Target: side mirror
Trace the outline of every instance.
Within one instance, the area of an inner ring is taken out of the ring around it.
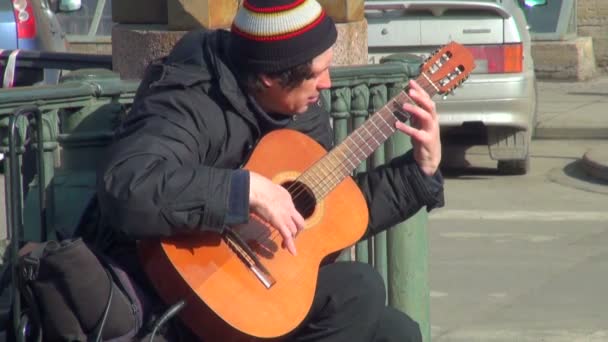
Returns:
[[[524,0],[524,5],[527,7],[531,7],[542,6],[547,5],[547,0]]]
[[[72,12],[80,10],[82,6],[82,1],[80,0],[58,0],[57,8],[59,12]]]

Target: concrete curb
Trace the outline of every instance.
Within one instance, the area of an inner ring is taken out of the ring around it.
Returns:
[[[584,140],[595,139],[608,139],[608,126],[606,127],[537,127],[535,132],[534,139],[580,139]]]
[[[608,182],[608,151],[601,151],[596,149],[592,149],[583,155],[582,162],[583,167],[585,171],[591,176],[602,181]]]

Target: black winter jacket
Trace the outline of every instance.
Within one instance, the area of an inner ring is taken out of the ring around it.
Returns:
[[[293,120],[274,120],[268,115],[260,112],[239,86],[225,49],[229,34],[223,31],[195,31],[188,34],[177,44],[168,57],[149,65],[136,96],[131,112],[116,133],[116,140],[109,148],[98,174],[98,199],[102,215],[108,223],[131,239],[164,236],[186,232],[191,233],[203,230],[222,230],[227,219],[231,187],[249,184],[233,184],[234,174],[246,161],[257,142],[267,131],[278,128],[290,128],[307,134],[328,149],[332,147],[333,137],[328,113],[315,105]],[[369,233],[376,233],[406,219],[425,205],[428,210],[443,205],[443,187],[440,173],[432,177],[424,176],[409,153],[373,171],[359,175],[357,181],[365,196],[370,212]],[[245,197],[249,191],[240,191]]]

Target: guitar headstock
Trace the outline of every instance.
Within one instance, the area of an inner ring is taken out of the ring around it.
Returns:
[[[441,94],[450,93],[467,79],[475,67],[474,58],[469,49],[455,42],[451,42],[438,50],[429,57],[421,67],[420,71],[422,76],[418,79],[423,83],[422,85],[431,96],[435,92]],[[430,86],[424,86],[424,83],[430,83]]]

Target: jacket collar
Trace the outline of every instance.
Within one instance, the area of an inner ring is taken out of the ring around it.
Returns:
[[[165,61],[165,67],[164,75],[156,84],[162,83],[179,84],[185,86],[191,86],[197,83],[206,82],[216,82],[225,98],[243,118],[250,122],[259,134],[261,133],[256,116],[249,105],[248,101],[249,97],[241,88],[234,74],[227,51],[227,47],[230,37],[229,32],[222,30],[211,31],[203,30],[197,30],[188,33],[177,43]]]

